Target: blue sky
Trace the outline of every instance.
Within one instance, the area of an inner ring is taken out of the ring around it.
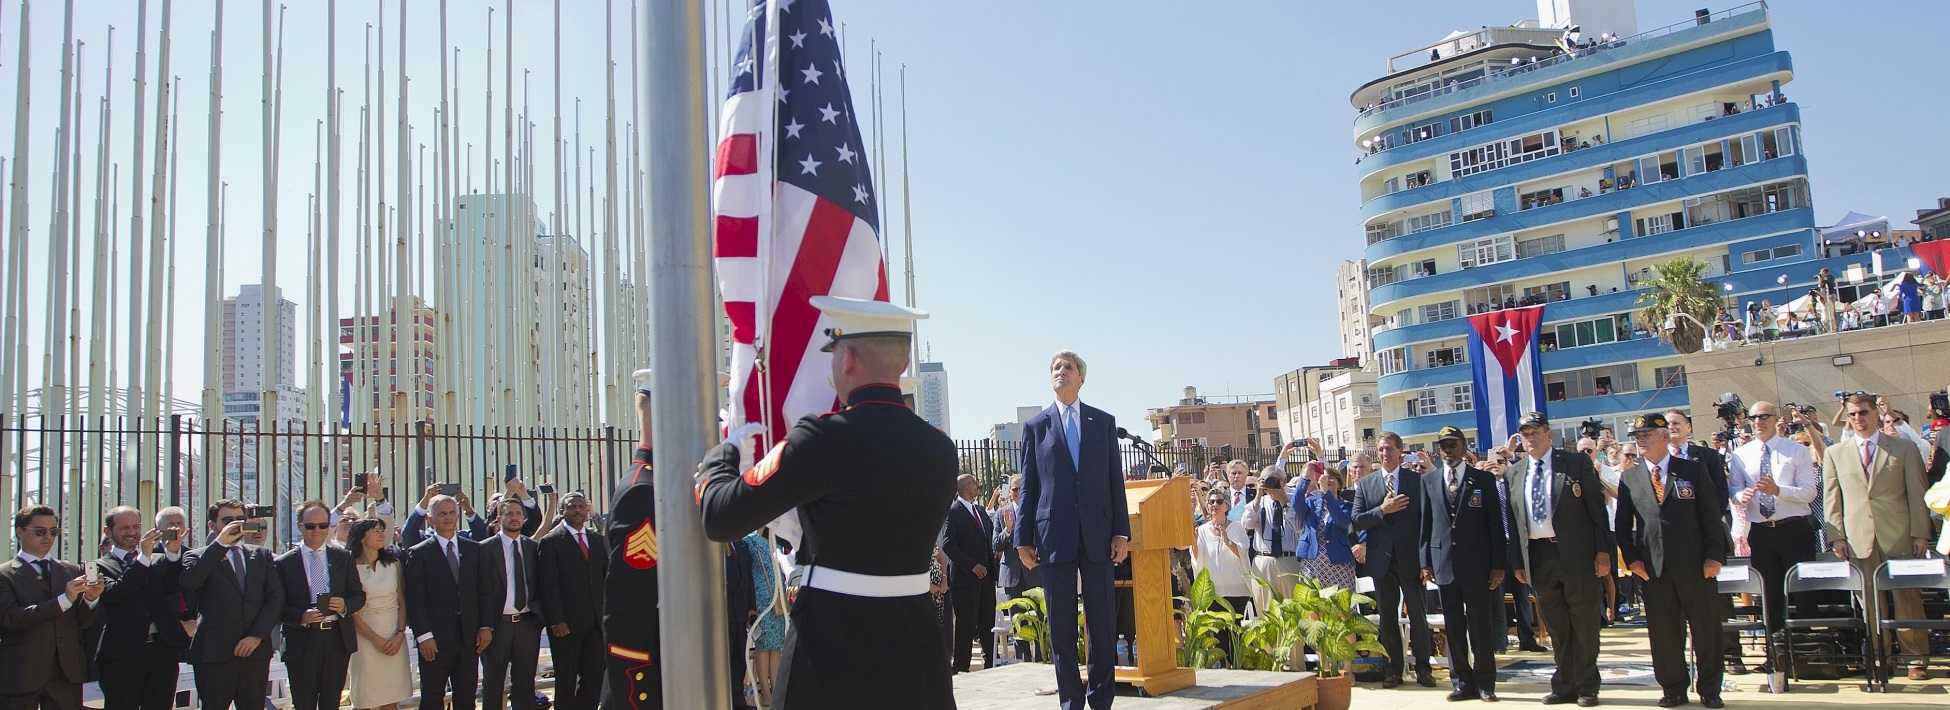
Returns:
[[[1348,94],[1382,73],[1385,59],[1463,28],[1508,24],[1537,14],[1531,0],[1335,3],[1244,2],[1098,4],[1021,0],[960,4],[883,0],[834,0],[835,20],[845,25],[855,101],[864,115],[869,39],[882,50],[890,83],[905,63],[918,304],[934,315],[920,327],[925,346],[951,373],[953,435],[969,439],[1014,416],[1014,406],[1048,403],[1046,360],[1058,348],[1075,349],[1091,364],[1084,398],[1145,434],[1144,409],[1172,403],[1186,384],[1209,394],[1270,393],[1275,375],[1338,356],[1333,270],[1362,252]],[[1950,22],[1950,3],[1916,0],[1857,3],[1787,0],[1771,3],[1776,46],[1793,54],[1797,76],[1784,90],[1802,109],[1818,221],[1833,222],[1848,210],[1887,215],[1899,226],[1949,192],[1944,149],[1932,130],[1950,110],[1931,51]],[[201,279],[209,5],[177,2],[175,72],[183,77],[183,134],[177,397],[197,397]],[[225,294],[259,280],[258,3],[232,1],[226,39],[224,179],[232,185]],[[322,3],[292,3],[287,41],[282,227],[302,245],[302,214],[310,187],[313,121],[323,113]],[[84,138],[93,141],[106,24],[116,24],[116,161],[126,166],[135,0],[84,3],[76,33],[88,42]],[[58,63],[60,3],[44,0],[34,6],[32,226],[44,236]],[[598,140],[602,124],[601,15],[594,3],[565,8],[565,103],[582,96],[584,141]],[[550,139],[548,2],[519,0],[515,83],[528,66],[540,142]],[[429,125],[440,71],[430,8],[415,1],[409,57],[415,125]],[[454,0],[453,42],[462,47],[464,120],[480,114],[483,5]],[[372,2],[341,2],[339,77],[351,113],[359,102],[359,30],[376,16]],[[891,238],[900,239],[899,123],[887,135],[889,175],[878,175]],[[14,86],[18,5],[0,1],[0,85]],[[1698,1],[1642,0],[1637,4],[1641,30],[1689,19]],[[627,5],[619,5],[618,84],[628,87]],[[302,284],[304,263],[287,257],[278,269],[284,284]],[[0,136],[13,136],[12,111],[0,106]],[[897,123],[899,95],[889,89],[886,111]],[[386,22],[396,25],[397,3],[387,2]],[[388,69],[398,39],[388,27]]]

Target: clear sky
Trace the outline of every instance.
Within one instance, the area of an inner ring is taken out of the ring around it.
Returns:
[[[1362,254],[1348,94],[1383,72],[1385,57],[1438,40],[1451,30],[1513,23],[1537,15],[1532,0],[1336,3],[1242,2],[1097,4],[1020,0],[959,4],[883,0],[834,0],[835,21],[844,24],[856,107],[866,114],[868,40],[878,41],[890,84],[905,64],[918,304],[934,315],[920,327],[924,344],[951,374],[953,435],[978,438],[1020,406],[1048,403],[1047,357],[1060,347],[1078,350],[1092,366],[1083,397],[1145,435],[1144,409],[1172,404],[1187,384],[1209,394],[1268,394],[1276,375],[1339,356],[1333,277],[1340,262]],[[1796,77],[1783,91],[1802,107],[1818,222],[1831,223],[1849,210],[1889,216],[1897,228],[1949,191],[1944,143],[1932,130],[1950,110],[1931,51],[1950,22],[1950,2],[1890,0],[1867,3],[1784,0],[1770,3],[1776,46],[1793,54]],[[183,82],[176,396],[195,400],[199,386],[210,7],[202,0],[176,2],[174,67]],[[260,3],[231,1],[227,12],[223,178],[231,184],[224,293],[261,280]],[[303,244],[303,215],[311,183],[313,122],[324,115],[324,3],[308,0],[288,9],[280,224],[294,251]],[[125,167],[120,192],[126,202],[135,0],[81,2],[76,34],[85,42],[83,142],[95,140],[107,25],[116,24],[113,160]],[[36,239],[45,238],[62,4],[38,0],[34,4],[30,224]],[[564,16],[565,113],[582,97],[584,146],[602,140],[602,12],[595,2],[567,2]],[[514,81],[517,95],[527,66],[540,149],[551,140],[550,2],[518,0]],[[482,143],[484,4],[453,0],[450,43],[461,47],[462,131]],[[434,1],[413,0],[408,54],[413,124],[431,126],[440,75]],[[339,79],[351,117],[361,101],[360,36],[378,1],[341,3]],[[877,188],[889,208],[887,238],[900,239],[899,94],[889,86],[888,169]],[[18,4],[0,1],[0,81],[17,97]],[[1639,0],[1641,30],[1688,20],[1699,1]],[[619,107],[628,107],[628,4],[619,4],[617,22]],[[31,320],[44,318],[45,246],[30,251]],[[292,252],[278,267],[288,298],[304,283],[304,263]],[[387,68],[396,69],[398,3],[385,1]],[[503,11],[496,10],[495,101],[501,98]],[[13,111],[0,105],[0,141],[13,137]],[[27,346],[37,374],[45,346],[36,334]],[[84,184],[95,180],[91,149],[84,152]],[[552,204],[552,182],[544,176],[537,202]]]

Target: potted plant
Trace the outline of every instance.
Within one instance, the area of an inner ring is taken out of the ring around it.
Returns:
[[[1210,668],[1226,658],[1234,659],[1233,667],[1243,667],[1239,662],[1244,641],[1241,625],[1242,616],[1227,600],[1217,595],[1208,570],[1200,570],[1191,585],[1189,597],[1177,597],[1178,601],[1185,603],[1189,610],[1184,616],[1184,642],[1178,650],[1178,664],[1193,668]],[[1220,648],[1220,637],[1228,634],[1231,641],[1231,648]]]
[[[1350,589],[1333,586],[1322,587],[1317,580],[1302,578],[1291,601],[1303,611],[1299,624],[1304,641],[1319,657],[1318,669],[1320,710],[1344,710],[1351,705],[1351,674],[1348,666],[1362,652],[1385,657],[1385,652],[1378,641],[1376,623],[1357,611],[1358,605],[1373,605],[1373,600]]]
[[[1022,597],[1010,599],[999,604],[997,608],[1011,613],[1011,638],[1030,642],[1036,647],[1039,659],[1044,662],[1052,662],[1044,590],[1039,587],[1025,591]]]

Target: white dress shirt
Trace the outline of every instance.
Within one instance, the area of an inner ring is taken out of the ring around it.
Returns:
[[[1549,456],[1539,459],[1531,455],[1526,455],[1523,465],[1531,478],[1526,478],[1522,493],[1525,497],[1529,508],[1525,512],[1529,538],[1533,540],[1555,537],[1553,499],[1556,494],[1553,468]],[[1530,495],[1533,486],[1532,479],[1537,476],[1542,476],[1546,482],[1543,497],[1537,498]],[[1543,519],[1540,523],[1536,518],[1536,511],[1541,508],[1544,513]],[[1518,494],[1512,490],[1512,495]]]
[[[1247,571],[1243,550],[1236,552],[1221,541],[1213,526],[1220,524],[1226,525],[1227,537],[1235,547],[1248,538],[1242,523],[1225,521],[1209,521],[1196,529],[1196,554],[1193,559],[1195,571],[1208,570],[1216,594],[1223,597],[1241,597],[1251,595],[1251,586],[1246,577]]]
[[[1810,516],[1812,500],[1821,493],[1815,483],[1811,453],[1807,447],[1786,437],[1776,436],[1764,441],[1756,439],[1738,448],[1728,460],[1729,485],[1735,499],[1732,504],[1744,507],[1750,524]],[[1774,515],[1770,518],[1762,516],[1757,498],[1760,492],[1755,486],[1760,474],[1763,448],[1767,451],[1769,471],[1780,491],[1776,498]]]
[[[41,570],[36,563],[43,559],[50,560],[50,571],[59,561],[53,557],[45,558],[37,557],[22,550],[18,556],[26,565],[38,574]],[[64,612],[71,608],[73,602],[65,592],[60,592],[55,600],[59,608]],[[84,595],[84,601],[89,608],[93,608],[99,600],[89,600]]]
[[[515,605],[515,585],[524,581],[516,578],[514,561],[515,555],[520,554],[519,545],[520,537],[513,537],[505,533],[497,536],[502,549],[504,574],[504,605],[499,614],[505,615],[522,614],[528,613],[528,607],[517,609]],[[524,567],[535,564],[534,560],[524,557],[523,562]],[[533,601],[533,589],[529,589],[528,594],[531,605]]]
[[[1261,495],[1249,502],[1241,524],[1244,529],[1252,531],[1251,542],[1255,551],[1262,554],[1272,554],[1273,548],[1271,535],[1273,527],[1271,519],[1276,501],[1271,495]],[[1300,530],[1299,518],[1291,504],[1282,504],[1283,508],[1281,527],[1281,557],[1293,557]]]
[[[330,590],[328,549],[332,548],[329,539],[326,544],[318,548],[312,548],[305,546],[301,543],[299,547],[308,584]],[[313,568],[310,557],[314,555],[318,556],[318,568],[325,575],[325,579],[312,579]],[[321,610],[325,615],[326,620],[338,619],[339,615],[328,610]],[[309,586],[305,593],[309,594]],[[292,592],[287,589],[287,594]]]

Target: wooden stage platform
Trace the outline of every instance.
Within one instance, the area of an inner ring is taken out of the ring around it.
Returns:
[[[1142,697],[1130,685],[1120,685],[1116,705],[1121,710],[1296,710],[1313,706],[1317,703],[1316,681],[1313,674],[1222,670],[1201,670],[1197,672],[1197,685],[1156,697]],[[957,705],[962,710],[1048,710],[1057,706],[1054,671],[1052,665],[1037,663],[1017,663],[955,676],[954,689]],[[1037,691],[1050,691],[1049,695],[1038,695]]]

